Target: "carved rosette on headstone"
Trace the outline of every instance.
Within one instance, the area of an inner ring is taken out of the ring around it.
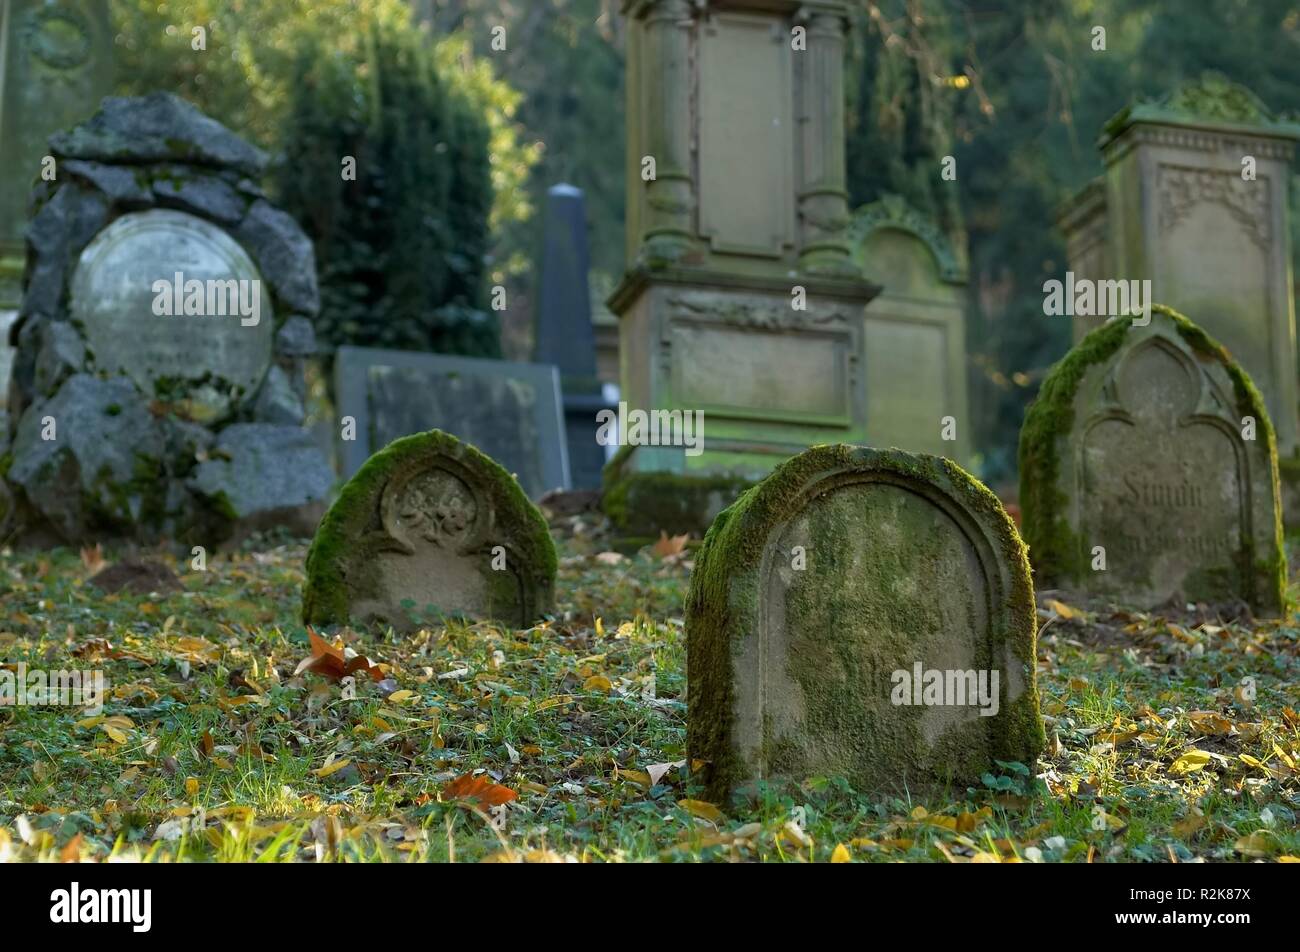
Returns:
[[[308,555],[302,614],[307,624],[381,623],[405,632],[449,617],[488,618],[524,628],[553,610],[556,553],[544,518],[505,469],[470,445],[437,430],[398,439],[370,458],[344,487],[321,523]]]
[[[1243,369],[1199,327],[1172,310],[1156,304],[1147,327],[1116,319],[1085,337],[1050,373],[1027,414],[1019,445],[1023,531],[1040,585],[1057,586],[1111,598],[1128,606],[1151,608],[1169,602],[1248,603],[1257,614],[1276,615],[1283,609],[1286,568],[1279,511],[1278,466],[1274,432],[1260,395]]]
[[[833,444],[814,448],[784,463],[716,519],[698,555],[687,603],[689,756],[706,762],[708,796],[719,800],[752,788],[754,782],[838,775],[862,791],[896,791],[975,781],[998,760],[1032,765],[1044,743],[1035,677],[1035,608],[1024,546],[996,497],[950,459]]]
[[[176,96],[161,94],[140,98],[107,99],[95,117],[49,140],[57,176],[36,186],[28,230],[23,304],[13,334],[17,346],[9,403],[14,429],[9,479],[20,522],[33,540],[75,542],[108,536],[146,539],[167,536],[212,544],[251,529],[282,525],[310,534],[333,484],[332,469],[304,431],[304,361],[314,348],[312,328],[319,306],[312,245],[292,218],[269,203],[256,182],[267,161],[260,152]]]

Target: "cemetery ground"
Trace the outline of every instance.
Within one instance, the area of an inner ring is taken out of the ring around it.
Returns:
[[[111,691],[101,714],[49,707],[0,707],[0,858],[31,860],[420,861],[1152,861],[1298,861],[1300,793],[1300,653],[1294,613],[1280,622],[1238,623],[1194,612],[1165,615],[1075,606],[1040,592],[1038,672],[1049,745],[1039,764],[1004,764],[978,787],[883,798],[862,796],[835,779],[812,777],[739,806],[704,803],[686,762],[683,603],[692,555],[672,542],[625,558],[572,526],[561,534],[557,619],[529,630],[433,623],[412,638],[345,630],[334,637],[380,668],[372,678],[360,671],[353,700],[320,659],[298,617],[305,545],[272,539],[209,558],[204,572],[165,551],[142,554],[175,570],[179,585],[169,592],[101,592],[90,576],[124,557],[113,551],[5,552],[0,573],[0,647],[7,668],[104,669]]]

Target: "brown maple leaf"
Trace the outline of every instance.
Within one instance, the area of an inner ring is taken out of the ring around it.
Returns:
[[[360,671],[369,675],[373,681],[381,681],[385,675],[365,657],[360,655],[347,660],[342,649],[335,646],[318,635],[311,626],[306,626],[312,650],[311,655],[300,663],[294,671],[295,675],[308,671],[336,681]]]
[[[441,798],[444,802],[454,800],[465,800],[474,801],[482,810],[503,804],[517,799],[518,795],[515,791],[493,782],[485,775],[465,774],[447,783],[442,790]]]

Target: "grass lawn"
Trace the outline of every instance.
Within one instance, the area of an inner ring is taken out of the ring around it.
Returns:
[[[109,699],[98,717],[70,708],[0,706],[0,860],[92,859],[318,861],[971,861],[1278,861],[1300,857],[1300,666],[1294,622],[1243,625],[1082,608],[1040,598],[1039,676],[1050,747],[1038,765],[1004,764],[975,788],[953,790],[947,797],[871,798],[832,778],[811,777],[738,810],[701,802],[685,760],[685,644],[682,615],[690,555],[619,557],[580,537],[562,541],[558,619],[528,631],[434,624],[411,639],[345,630],[332,636],[381,667],[379,681],[361,675],[350,699],[338,680],[297,669],[313,652],[297,616],[305,545],[274,543],[210,559],[204,572],[163,552],[149,554],[178,573],[183,590],[165,594],[103,594],[88,581],[96,559],[70,550],[0,555],[0,657],[6,668],[103,669],[110,685]]]

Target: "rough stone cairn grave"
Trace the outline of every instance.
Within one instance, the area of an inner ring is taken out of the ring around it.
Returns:
[[[1155,305],[1148,326],[1119,318],[1090,333],[1051,371],[1027,414],[1020,442],[1021,499],[1024,535],[1039,585],[1074,589],[1149,609],[1169,602],[1247,603],[1259,615],[1277,615],[1283,607],[1286,566],[1282,543],[1275,434],[1260,395],[1243,369],[1203,330],[1171,309]]]
[[[334,479],[331,468],[304,428],[304,360],[314,349],[313,321],[320,306],[311,244],[291,217],[268,203],[256,182],[267,161],[260,152],[176,96],[159,94],[137,99],[108,99],[92,119],[49,140],[56,176],[38,183],[27,233],[27,265],[9,402],[14,431],[7,481],[16,489],[20,522],[33,537],[76,541],[112,536],[146,539],[163,536],[213,543],[248,529],[284,523],[305,533],[314,528]]]
[[[445,617],[490,618],[525,628],[553,609],[556,552],[545,520],[506,469],[470,445],[437,430],[400,438],[370,458],[345,486],[321,523],[307,557],[302,618],[310,625],[387,623],[406,632]]]
[[[698,555],[687,603],[689,757],[705,761],[709,799],[745,793],[758,781],[842,775],[859,791],[899,791],[941,787],[946,783],[975,782],[999,760],[1032,764],[1044,744],[1035,677],[1036,624],[1033,592],[1023,542],[995,496],[956,464],[943,458],[839,444],[815,447],[784,463],[716,518]]]

